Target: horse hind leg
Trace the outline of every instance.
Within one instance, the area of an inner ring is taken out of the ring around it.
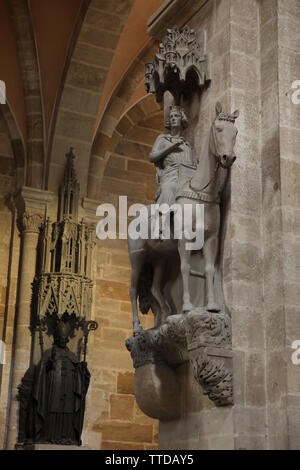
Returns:
[[[154,327],[157,327],[163,324],[166,320],[169,314],[169,308],[165,300],[161,290],[162,284],[162,279],[164,271],[165,265],[165,260],[158,260],[154,265],[153,279],[152,283],[151,292],[153,296],[158,303],[159,307],[157,314],[155,317]]]
[[[132,307],[133,319],[133,335],[140,333],[143,329],[140,323],[138,312],[137,300],[138,290],[138,284],[141,272],[143,267],[144,261],[145,256],[143,252],[131,254],[130,258],[132,267],[131,276],[130,298]]]

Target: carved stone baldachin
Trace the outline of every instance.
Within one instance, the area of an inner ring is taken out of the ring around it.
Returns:
[[[168,29],[164,39],[159,48],[159,52],[155,56],[153,62],[146,64],[146,91],[156,94],[157,101],[161,103],[165,91],[169,91],[173,94],[176,103],[180,103],[180,97],[187,94],[191,89],[202,88],[209,83],[208,62],[206,51],[206,32],[196,32],[187,26],[180,30],[175,25],[172,29]]]
[[[46,316],[60,317],[64,315],[75,315],[78,320],[89,319],[91,315],[93,281],[91,277],[91,267],[92,253],[95,243],[95,233],[94,226],[78,220],[78,211],[80,188],[76,176],[74,164],[75,157],[72,147],[66,155],[66,166],[63,180],[59,190],[59,201],[58,220],[52,223],[49,218],[45,221],[41,234],[39,248],[39,271],[34,281],[33,312],[33,329],[44,322]]]

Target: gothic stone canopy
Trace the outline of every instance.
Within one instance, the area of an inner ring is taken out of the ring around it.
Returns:
[[[170,91],[175,98],[175,102],[179,103],[180,97],[188,95],[193,90],[204,87],[209,81],[208,72],[208,63],[206,51],[206,32],[196,32],[186,26],[181,32],[176,25],[172,29],[168,29],[165,37],[163,41],[160,45],[159,52],[155,56],[153,62],[146,64],[146,91],[156,94],[157,101],[161,103],[165,91]]]

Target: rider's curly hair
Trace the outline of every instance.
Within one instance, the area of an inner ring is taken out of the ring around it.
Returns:
[[[181,116],[181,124],[183,129],[186,129],[188,126],[188,119],[185,112],[183,108],[179,106],[171,106],[169,109],[168,117],[166,118],[165,123],[165,128],[169,130],[171,129],[170,120],[170,113],[175,110],[179,112]]]

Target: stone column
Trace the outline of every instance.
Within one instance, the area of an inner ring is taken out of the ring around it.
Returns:
[[[93,386],[93,381],[91,381],[86,399],[86,405],[84,427],[82,435],[82,440],[87,447],[91,449],[99,448],[99,433],[93,429],[94,425],[95,401],[95,394]],[[96,226],[99,221],[99,217],[96,216],[96,211],[101,202],[99,201],[87,198],[83,198],[79,210],[79,218],[84,220],[85,223],[93,225],[96,232]],[[97,259],[96,252],[97,248],[95,248],[94,256],[92,256],[89,275],[93,282],[93,292],[92,296],[93,302],[91,309],[91,317],[87,319],[95,320],[95,307],[97,296],[97,285],[95,281],[97,277]],[[95,351],[95,340],[100,331],[100,327],[95,334],[89,336],[89,340],[88,347],[90,352]]]
[[[19,226],[21,237],[21,250],[19,268],[19,277],[14,332],[11,381],[9,386],[10,390],[10,402],[8,405],[8,423],[6,443],[6,449],[14,449],[17,440],[18,428],[18,409],[19,409],[17,397],[19,384],[31,362],[32,338],[30,331],[31,304],[32,296],[32,283],[36,272],[37,250],[40,226],[45,218],[47,203],[52,200],[52,194],[44,191],[34,190],[31,188],[22,188],[15,200],[16,206],[19,213]]]
[[[239,132],[235,149],[237,155],[223,200],[227,209],[223,213],[223,248],[221,260],[223,288],[226,306],[231,314],[232,323],[233,374],[234,406],[221,409],[214,408],[207,398],[195,393],[191,372],[184,364],[178,368],[183,400],[182,420],[170,425],[161,422],[159,439],[161,448],[167,449],[183,441],[184,448],[207,449],[299,449],[300,435],[299,427],[300,377],[297,367],[291,360],[291,343],[300,338],[299,301],[299,177],[299,106],[291,104],[290,92],[293,80],[299,78],[300,67],[296,57],[299,46],[299,9],[296,1],[272,0],[210,0],[198,3],[194,16],[187,1],[184,5],[180,0],[172,0],[167,8],[183,5],[178,22],[161,9],[150,19],[148,33],[160,39],[166,29],[176,24],[180,27],[184,25],[185,15],[189,14],[188,27],[207,31],[207,49],[211,66],[211,85],[202,93],[198,109],[199,120],[189,131],[194,133],[196,154],[201,155],[207,132],[215,116],[215,103],[219,100],[227,111],[240,110],[240,116],[236,123]],[[191,117],[191,103],[184,103],[187,113]]]
[[[289,450],[299,450],[300,446],[300,365],[292,361],[292,356],[294,352],[293,343],[300,340],[300,287],[299,283],[300,265],[300,239],[299,235],[300,221],[300,188],[299,184],[300,170],[299,150],[300,138],[300,104],[295,104],[292,99],[293,92],[292,83],[300,78],[300,62],[299,58],[300,38],[300,3],[294,0],[287,2],[283,0],[278,0],[276,16],[269,14],[269,20],[265,25],[266,34],[277,25],[278,44],[276,44],[278,53],[278,99],[279,125],[277,131],[273,133],[271,142],[275,142],[279,147],[280,159],[277,158],[277,166],[274,161],[269,171],[269,187],[273,188],[273,193],[280,195],[281,209],[281,217],[278,216],[278,207],[273,212],[273,222],[272,226],[274,244],[273,257],[276,250],[276,242],[278,229],[282,228],[281,247],[282,289],[284,304],[284,312],[278,312],[280,306],[274,302],[273,312],[277,308],[277,316],[270,317],[270,322],[279,316],[280,322],[282,340],[281,344],[286,354],[274,354],[269,358],[270,369],[275,371],[273,375],[273,380],[269,382],[270,393],[274,403],[281,401],[281,407],[286,406],[287,410]],[[280,391],[286,380],[286,402],[281,399]],[[276,417],[276,424],[282,422],[283,418]],[[280,372],[285,369],[286,363],[286,377]],[[278,362],[281,367],[276,369]],[[282,225],[277,223],[281,219]],[[270,116],[273,109],[270,109]]]

